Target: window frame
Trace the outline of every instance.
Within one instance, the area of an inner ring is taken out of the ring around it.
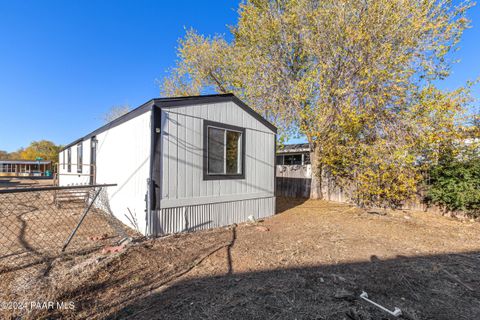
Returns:
[[[81,141],[78,145],[77,143],[77,173],[82,173],[83,169],[83,144]]]
[[[245,128],[217,122],[212,121],[208,120],[204,120],[203,127],[203,180],[236,180],[245,179],[245,171],[246,167],[245,162],[245,145],[246,139],[245,132],[246,132]],[[241,133],[241,153],[240,157],[241,161],[241,173],[233,174],[214,174],[208,173],[208,128],[211,127],[228,131],[232,131]]]
[[[67,172],[71,173],[71,148],[70,146],[67,150]]]

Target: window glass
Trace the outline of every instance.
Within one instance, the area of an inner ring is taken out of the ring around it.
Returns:
[[[83,144],[81,143],[77,145],[77,173],[81,173],[82,172],[83,164]]]
[[[300,154],[295,154],[293,155],[285,155],[284,158],[284,164],[287,165],[301,165],[302,163],[302,155]]]
[[[283,165],[284,163],[283,161],[284,157],[283,155],[279,155],[277,156],[276,157],[276,164],[279,165]]]
[[[226,134],[226,174],[237,174],[241,173],[241,149],[240,151],[241,145],[241,132],[229,131],[227,129]]]
[[[71,148],[68,148],[67,153],[67,168],[68,172],[71,172]]]
[[[225,128],[213,126],[208,126],[206,131],[207,133],[207,175],[217,175],[234,176],[242,174],[243,166],[242,162],[243,160],[243,134],[242,132]]]
[[[209,127],[208,130],[208,173],[213,174],[224,174],[225,144],[225,130],[211,127]]]

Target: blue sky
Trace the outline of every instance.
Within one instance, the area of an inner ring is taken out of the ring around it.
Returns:
[[[47,139],[59,144],[66,144],[102,125],[101,117],[111,106],[128,104],[134,107],[160,94],[156,80],[164,77],[168,68],[175,64],[177,39],[183,36],[186,28],[193,27],[203,34],[228,33],[228,26],[236,23],[238,0],[190,1],[185,0],[169,1],[139,0],[122,1],[104,0],[100,1],[26,0],[18,1],[0,0],[0,150],[13,151],[35,140]],[[480,76],[480,10],[476,7],[469,16],[473,19],[473,28],[466,31],[460,50],[456,56],[462,61],[454,67],[452,77],[441,84],[441,88],[452,89]],[[480,99],[480,90],[477,85],[473,94]]]

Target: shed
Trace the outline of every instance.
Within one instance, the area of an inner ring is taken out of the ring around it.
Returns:
[[[59,154],[59,185],[116,183],[116,187],[107,188],[108,206],[114,215],[126,224],[135,227],[131,220],[136,220],[139,231],[148,236],[157,236],[172,233],[217,227],[245,221],[251,215],[258,219],[272,215],[275,211],[275,152],[276,128],[233,94],[195,96],[153,99],[137,108],[66,146]]]
[[[308,143],[302,143],[300,144],[288,144],[278,147],[276,152],[277,156],[276,161],[277,165],[310,165],[310,147]]]

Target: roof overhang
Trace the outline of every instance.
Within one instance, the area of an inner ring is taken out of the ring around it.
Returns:
[[[117,126],[155,108],[187,106],[212,103],[216,103],[232,101],[263,124],[274,133],[277,134],[277,128],[272,124],[251,108],[233,94],[229,93],[230,94],[219,94],[195,96],[160,98],[152,99],[133,110],[105,125],[93,131],[85,136],[70,143],[63,147],[60,151],[61,152],[68,148],[97,135],[107,130]]]

